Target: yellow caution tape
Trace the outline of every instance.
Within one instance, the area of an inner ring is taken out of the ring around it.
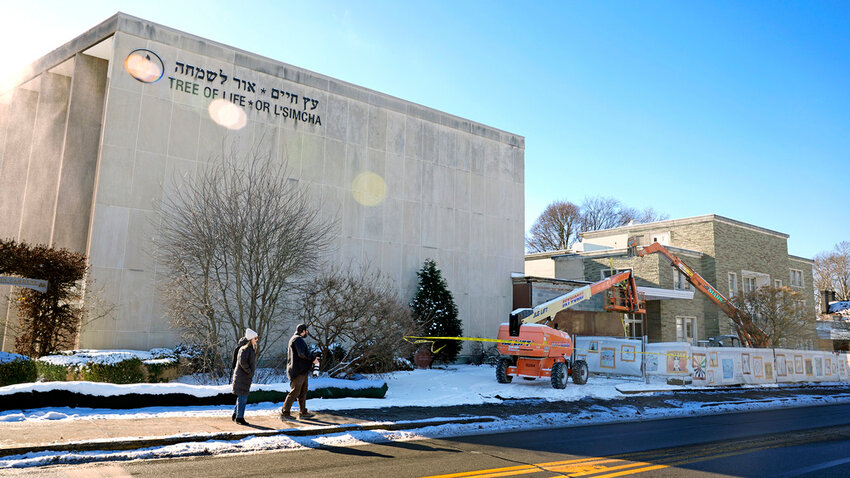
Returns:
[[[474,341],[481,342],[500,343],[510,345],[516,344],[517,345],[537,346],[548,347],[552,344],[532,342],[524,340],[504,339],[496,339],[472,337],[432,337],[404,336],[403,339],[408,342],[413,344],[432,343],[432,353],[436,353],[446,346],[441,347],[435,351],[433,347],[434,342],[438,340]],[[634,351],[635,354],[656,355],[663,356],[682,357],[689,358],[690,354],[652,352]],[[598,350],[574,348],[574,350],[589,353],[598,353]]]

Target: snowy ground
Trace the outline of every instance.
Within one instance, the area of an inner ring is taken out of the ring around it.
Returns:
[[[215,454],[292,450],[318,447],[326,445],[349,446],[388,441],[401,441],[527,429],[581,425],[638,419],[623,415],[623,411],[600,408],[582,416],[553,413],[520,416],[483,423],[441,425],[400,431],[358,431],[306,437],[273,436],[269,437],[249,437],[236,441],[220,441],[214,440],[126,451],[58,452],[31,453],[0,458],[0,468],[39,466],[52,464],[143,459]],[[381,378],[387,381],[389,389],[384,399],[351,398],[337,399],[311,399],[310,406],[313,411],[325,412],[361,408],[384,408],[396,406],[435,406],[434,419],[440,418],[439,406],[502,403],[504,399],[533,397],[553,401],[568,401],[588,398],[611,399],[624,396],[618,389],[634,391],[682,388],[657,383],[645,384],[642,380],[592,377],[585,386],[570,384],[563,390],[553,389],[548,381],[533,381],[515,380],[510,384],[497,384],[493,367],[461,365],[448,368],[395,373]],[[231,415],[232,406],[208,406],[204,407],[167,407],[126,410],[52,408],[35,410],[0,412],[0,421],[61,420],[97,419],[118,420],[130,418],[183,417],[222,417]],[[841,395],[831,398],[801,396],[796,400],[766,401],[701,407],[701,403],[684,403],[682,407],[645,410],[640,419],[660,418],[829,403],[850,402],[850,397]],[[280,403],[249,404],[245,418],[279,414]]]

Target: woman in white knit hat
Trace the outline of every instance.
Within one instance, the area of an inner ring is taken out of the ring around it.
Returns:
[[[258,333],[247,327],[245,335],[247,342],[238,351],[237,357],[232,378],[232,393],[237,396],[236,404],[233,416],[234,421],[242,425],[249,425],[244,419],[244,414],[252,381],[256,368],[256,351],[258,340]]]

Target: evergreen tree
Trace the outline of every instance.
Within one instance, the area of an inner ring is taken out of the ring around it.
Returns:
[[[410,304],[415,317],[427,336],[442,337],[458,337],[462,335],[462,328],[455,302],[434,260],[428,258],[417,273],[419,280],[419,287]],[[434,356],[435,360],[448,363],[454,361],[461,349],[461,342],[453,340],[435,341],[433,349],[438,351]]]

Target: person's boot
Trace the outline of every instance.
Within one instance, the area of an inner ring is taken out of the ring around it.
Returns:
[[[247,426],[250,425],[249,423],[244,420],[244,418],[236,418],[235,421],[238,424]]]
[[[236,420],[236,413],[235,411],[232,413],[231,420],[235,422]]]
[[[280,416],[282,420],[292,420],[293,418],[290,412],[286,411],[282,411]]]
[[[315,414],[310,413],[310,412],[306,410],[304,411],[299,413],[299,418],[311,418],[315,416]]]

